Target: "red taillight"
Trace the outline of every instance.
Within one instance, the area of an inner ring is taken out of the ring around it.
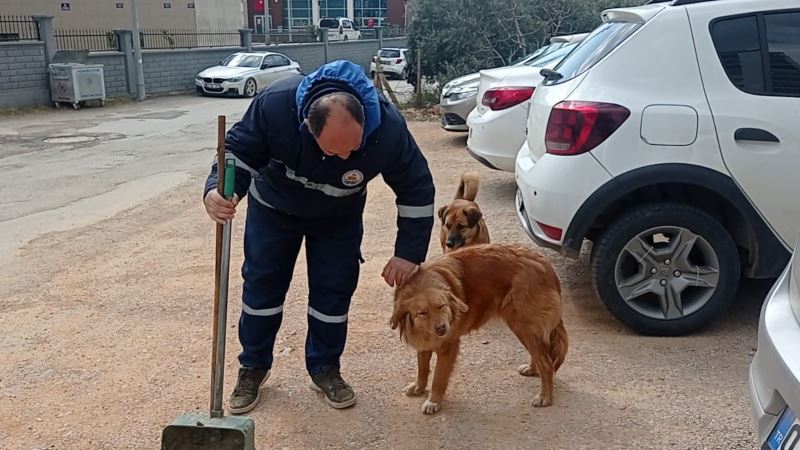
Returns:
[[[572,101],[565,101],[554,106],[550,114],[546,130],[545,141],[547,153],[559,155],[576,155],[592,150],[613,134],[627,119],[630,115],[630,111],[626,108],[619,105],[604,103]]]
[[[563,233],[562,229],[555,227],[547,225],[537,221],[537,223],[544,233],[548,237],[556,241],[560,241]]]
[[[482,99],[482,104],[494,111],[502,110],[510,108],[530,99],[534,92],[534,87],[502,87],[493,89],[486,91]]]
[[[397,63],[398,65],[402,63],[404,61],[401,59],[397,59],[396,61],[396,65]]]

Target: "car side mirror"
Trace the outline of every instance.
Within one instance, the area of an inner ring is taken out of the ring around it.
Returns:
[[[264,70],[262,69],[267,69],[271,67],[269,63],[265,63],[261,65],[261,69]]]

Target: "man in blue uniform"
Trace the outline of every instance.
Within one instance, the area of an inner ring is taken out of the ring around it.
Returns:
[[[227,133],[226,154],[236,160],[236,196],[230,202],[217,193],[217,167],[213,165],[204,190],[204,204],[210,217],[219,223],[233,217],[239,199],[250,196],[245,227],[244,248],[242,312],[239,323],[239,337],[242,348],[237,384],[229,400],[229,410],[236,414],[251,411],[259,402],[261,385],[267,380],[273,361],[273,346],[282,319],[283,305],[301,243],[305,240],[309,285],[308,330],[306,341],[306,365],[314,390],[321,391],[332,408],[345,408],[355,404],[355,392],[340,376],[340,358],[345,346],[349,305],[358,281],[363,229],[362,217],[366,199],[366,183],[380,174],[396,195],[398,229],[393,256],[386,265],[382,276],[391,287],[402,283],[426,256],[433,223],[434,187],[429,167],[397,109],[379,94],[361,67],[345,60],[327,64],[308,76],[290,76],[274,83],[255,98],[240,121]]]

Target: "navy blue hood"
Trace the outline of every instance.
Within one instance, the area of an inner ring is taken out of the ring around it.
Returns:
[[[381,123],[381,113],[379,95],[372,82],[366,74],[361,66],[349,61],[339,60],[324,65],[304,79],[298,87],[296,93],[296,102],[299,119],[301,123],[307,118],[309,109],[314,100],[329,93],[343,90],[352,94],[361,100],[365,113],[364,140],[379,128]]]

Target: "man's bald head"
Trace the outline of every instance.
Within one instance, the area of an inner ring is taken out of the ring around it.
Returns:
[[[344,92],[336,92],[322,96],[315,100],[309,108],[307,122],[309,129],[314,136],[323,152],[330,155],[335,155],[343,159],[347,159],[352,151],[357,150],[361,145],[363,137],[365,118],[363,106],[357,98],[351,94]]]

